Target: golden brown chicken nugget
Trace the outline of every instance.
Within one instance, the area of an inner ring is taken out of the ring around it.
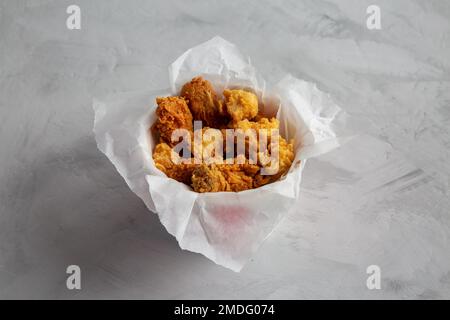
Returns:
[[[210,82],[200,77],[196,77],[182,87],[181,92],[181,96],[188,100],[188,104],[192,113],[194,120],[199,120],[203,121],[205,126],[218,128],[227,121],[226,113],[223,108],[223,103],[219,100],[215,91]]]
[[[223,94],[225,98],[226,109],[232,120],[236,122],[246,119],[251,119],[255,117],[258,113],[258,101],[257,97],[254,93],[242,90],[236,90],[224,90]]]
[[[185,129],[192,133],[193,127],[193,118],[186,102],[183,98],[177,97],[161,97],[156,99],[158,105],[156,112],[158,118],[152,128],[153,131],[159,134],[161,140],[172,146],[179,141],[172,141],[172,134],[175,129]]]
[[[258,166],[246,163],[240,164],[234,163],[232,164],[213,164],[208,166],[204,164],[198,167],[193,171],[192,184],[194,191],[199,192],[211,192],[230,191],[237,192],[252,189],[254,184],[253,181],[260,169]]]
[[[156,167],[167,175],[168,177],[184,183],[190,185],[192,173],[196,166],[190,158],[190,163],[183,163],[181,157],[176,153],[172,149],[169,145],[163,142],[156,145],[153,154],[153,159]]]
[[[221,171],[214,165],[209,166],[204,164],[199,166],[193,171],[192,176],[192,186],[195,191],[200,193],[209,192],[231,191],[230,186]]]
[[[261,129],[268,129],[266,130],[275,129],[279,129],[279,121],[275,118],[267,119],[269,118],[262,117],[255,121],[250,121],[247,119],[235,122],[231,122],[229,125],[230,128],[234,128],[235,129],[237,128],[245,130],[250,129],[258,130]]]
[[[278,145],[276,145],[274,150],[271,149],[272,145],[269,145],[269,153],[278,152],[278,165],[274,165],[272,170],[270,169],[273,164],[271,163],[266,164],[265,167],[270,174],[266,175],[259,174],[255,175],[254,182],[254,186],[255,188],[278,180],[289,170],[291,166],[295,156],[294,151],[293,142],[288,143],[285,139],[280,136]]]
[[[264,152],[270,143],[272,134],[275,134],[274,130],[279,130],[279,121],[275,118],[267,119],[269,118],[261,118],[257,121],[250,121],[247,119],[235,122],[233,121],[228,124],[229,128],[234,129],[242,129],[233,131],[234,141],[238,142],[244,139],[245,143],[245,155],[249,158],[251,152]],[[229,143],[225,145],[225,151],[230,150],[229,146],[232,142],[230,133],[225,141]],[[236,155],[240,153],[235,150]],[[225,131],[223,130],[225,135]]]
[[[245,163],[243,164],[238,164],[236,163],[231,165],[227,164],[218,165],[218,169],[221,171],[230,187],[231,191],[237,192],[247,190],[253,188],[253,181],[255,176],[260,170],[259,166],[252,164]]]

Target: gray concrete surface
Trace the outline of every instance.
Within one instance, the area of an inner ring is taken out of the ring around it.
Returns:
[[[423,299],[450,298],[450,4],[444,0],[312,1],[75,1],[81,9],[81,30],[66,29],[67,6],[75,2],[43,0],[27,1],[1,0],[0,8],[0,298],[55,298],[59,299],[96,298],[251,298],[304,298]],[[341,148],[307,163],[297,212],[285,219],[241,273],[235,273],[214,264],[200,255],[184,251],[128,188],[108,160],[97,150],[92,132],[93,117],[92,98],[113,92],[165,88],[168,82],[167,66],[186,49],[209,39],[217,34],[236,44],[249,56],[270,85],[287,73],[316,83],[333,97],[349,115],[348,127],[359,136]],[[82,272],[82,290],[67,290],[66,285],[66,267],[72,264],[80,265]],[[381,9],[382,30],[367,30],[366,25],[366,7],[376,3]],[[373,264],[381,267],[381,290],[369,290],[366,286],[366,267]]]

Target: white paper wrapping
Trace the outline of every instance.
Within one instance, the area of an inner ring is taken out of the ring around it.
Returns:
[[[169,233],[175,236],[181,248],[202,254],[218,264],[238,272],[298,200],[302,172],[307,158],[326,152],[340,145],[331,125],[340,110],[327,95],[322,92],[313,84],[300,80],[288,75],[272,90],[266,90],[264,84],[247,58],[240,53],[236,47],[218,36],[206,42],[188,50],[169,67],[170,89],[150,92],[133,92],[117,94],[104,99],[95,99],[93,105],[95,113],[94,132],[98,147],[111,161],[130,187],[145,203],[150,210],[156,213]],[[187,186],[169,178],[155,167],[151,156],[155,143],[148,130],[155,120],[156,96],[177,95],[182,85],[199,75],[211,81],[219,94],[224,87],[250,87],[258,93],[262,111],[268,115],[276,115],[280,122],[280,134],[287,138],[295,140],[296,157],[288,174],[280,181],[255,189],[241,192],[195,193]]]

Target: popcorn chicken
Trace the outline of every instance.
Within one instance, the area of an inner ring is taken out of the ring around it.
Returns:
[[[279,121],[275,118],[267,119],[269,118],[262,117],[257,121],[250,121],[247,119],[241,120],[236,122],[232,122],[229,126],[232,128],[237,128],[245,130],[250,129],[258,130],[261,129],[266,129],[270,132],[269,130],[274,129],[279,129]]]
[[[288,142],[275,131],[279,129],[279,121],[274,118],[267,118],[258,113],[258,100],[255,94],[242,90],[224,90],[225,104],[220,101],[210,83],[199,76],[184,85],[181,91],[182,97],[157,98],[158,107],[156,112],[158,117],[152,129],[159,137],[160,143],[156,145],[153,154],[155,166],[169,177],[191,186],[195,192],[237,192],[256,188],[277,181],[289,170],[294,158],[293,142]],[[175,129],[186,129],[191,137],[185,142],[190,149],[190,154],[183,153],[183,157],[172,149],[179,141],[171,141],[172,134]],[[202,120],[203,128],[194,132],[193,120]],[[231,139],[227,140],[226,129],[242,129],[232,133]],[[272,142],[274,132],[278,137],[278,144]],[[244,151],[239,143],[243,140],[245,144]],[[259,142],[265,141],[265,145]]]
[[[239,121],[230,123],[228,127],[235,129],[241,129],[245,132],[245,131],[250,129],[255,130],[258,134],[258,138],[264,136],[266,137],[266,141],[270,144],[270,137],[274,129],[279,130],[279,121],[275,118],[270,119],[262,117],[257,121],[250,121],[246,119]],[[259,143],[258,145],[258,151],[259,149]]]
[[[231,117],[233,121],[240,121],[246,119],[252,119],[257,115],[258,111],[258,100],[255,94],[247,91],[241,90],[224,90],[223,94],[225,98],[226,109],[228,113]]]
[[[252,165],[247,163],[241,164],[233,163],[235,164],[222,164],[218,165],[214,164],[208,166],[204,164],[198,167],[193,171],[192,178],[192,186],[195,192],[208,192],[231,191],[237,192],[247,190],[253,188],[253,178],[260,169],[257,165]]]
[[[279,121],[275,118],[268,119],[268,118],[261,117],[258,121],[250,121],[246,119],[239,121],[230,123],[229,127],[233,129],[242,129],[242,132],[235,132],[236,140],[240,138],[245,138],[245,148],[247,159],[251,153],[250,146],[256,147],[255,151],[259,153],[260,152],[264,152],[268,147],[271,141],[272,130],[279,130]],[[254,130],[258,135],[254,135],[248,134],[247,130]],[[259,143],[263,141],[267,143]],[[261,151],[261,147],[263,148]]]
[[[255,176],[254,185],[255,188],[278,180],[288,171],[291,166],[295,156],[292,142],[288,143],[283,137],[279,137],[279,141],[278,145],[275,150],[270,150],[271,145],[269,145],[269,152],[278,152],[278,165],[274,165],[274,167],[271,171],[269,168],[271,167],[272,163],[270,163],[264,166],[271,174],[267,175],[263,175],[259,174]]]
[[[194,170],[192,174],[192,186],[195,191],[201,193],[208,192],[231,191],[230,185],[229,185],[221,171],[214,165],[209,166],[204,164]]]
[[[231,191],[237,192],[247,190],[253,188],[253,181],[256,174],[260,170],[259,166],[246,163],[242,164],[233,164],[225,164],[217,166],[224,176],[226,180],[230,186]]]
[[[183,183],[190,185],[192,173],[196,166],[190,158],[191,163],[183,163],[181,157],[176,153],[173,150],[167,143],[162,142],[155,146],[153,153],[153,158],[156,168],[162,171],[169,177]]]
[[[196,159],[200,159],[208,164],[211,163],[218,163],[223,161],[224,149],[224,141],[221,130],[207,127],[203,127],[201,131],[201,140],[193,139],[192,147],[195,149],[191,149],[192,154]]]
[[[179,97],[166,97],[164,98],[157,98],[156,101],[158,105],[156,112],[158,118],[152,128],[152,131],[158,134],[161,140],[172,146],[176,144],[179,141],[172,141],[172,134],[175,129],[185,129],[192,132],[193,128],[193,118],[185,100]]]
[[[201,77],[196,77],[182,87],[181,92],[181,96],[188,100],[188,104],[193,116],[194,120],[202,120],[207,127],[219,127],[227,122],[226,113],[223,107],[223,103],[218,99],[217,95],[209,81],[205,80]]]

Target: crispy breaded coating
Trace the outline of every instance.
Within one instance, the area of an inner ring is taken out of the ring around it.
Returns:
[[[225,98],[226,109],[232,120],[236,122],[246,119],[251,119],[255,117],[258,113],[258,101],[257,97],[254,93],[242,90],[224,90],[223,94]]]
[[[216,92],[209,81],[205,80],[201,77],[196,77],[182,87],[181,92],[181,96],[187,100],[194,120],[200,120],[204,122],[203,125],[210,127],[218,127],[227,121],[222,101],[218,99]]]
[[[243,90],[224,90],[225,103],[221,102],[210,83],[199,76],[183,86],[180,97],[157,98],[157,120],[152,127],[153,132],[159,136],[159,142],[153,152],[155,166],[171,178],[191,186],[195,192],[238,192],[255,188],[277,181],[289,170],[294,159],[293,141],[289,142],[279,135],[279,121],[275,118],[267,118],[258,113],[258,99],[254,93]],[[179,141],[171,141],[174,129],[187,129],[190,136],[185,145],[178,145]],[[202,120],[202,129],[194,131],[193,120]],[[235,129],[229,133],[226,129]],[[275,143],[275,136],[279,143]],[[277,153],[279,158],[274,158]]]
[[[221,130],[207,127],[203,127],[201,131],[201,140],[193,139],[192,147],[191,152],[194,157],[199,158],[203,161],[208,164],[213,163],[218,163],[223,160],[224,152],[224,142]],[[194,131],[194,139],[196,132],[198,131]]]
[[[242,129],[242,131],[235,131],[234,134],[236,137],[236,143],[239,137],[243,136],[245,140],[245,146],[246,156],[249,157],[250,147],[251,143],[253,147],[256,147],[256,152],[264,152],[268,148],[268,144],[270,144],[271,138],[272,133],[275,133],[271,130],[279,130],[279,121],[275,118],[267,119],[269,118],[259,118],[259,121],[250,121],[247,119],[235,122],[233,121],[229,123],[229,128],[236,129]],[[254,130],[255,135],[251,135],[247,130]],[[266,143],[260,143],[261,141],[266,141]],[[228,150],[226,144],[225,146],[226,150]],[[223,140],[226,141],[226,138]],[[263,148],[261,151],[261,147]]]
[[[230,187],[231,191],[237,192],[247,190],[253,188],[253,183],[254,177],[260,169],[259,166],[247,163],[241,164],[234,163],[236,164],[224,164],[216,166],[222,173]]]
[[[248,129],[255,129],[253,130],[266,129],[268,130],[273,129],[279,129],[279,121],[275,118],[267,119],[269,118],[262,117],[256,121],[250,121],[247,119],[235,122],[231,122],[229,125],[230,128],[237,128],[245,130]]]
[[[191,163],[182,163],[182,158],[176,153],[172,149],[167,143],[162,142],[155,146],[153,153],[153,159],[156,167],[163,172],[169,177],[183,183],[190,185],[192,173],[196,166],[191,159]]]
[[[179,97],[161,97],[156,99],[158,106],[156,110],[157,119],[151,130],[158,134],[161,140],[172,146],[178,143],[178,141],[171,142],[172,134],[175,129],[185,129],[192,132],[193,128],[193,118],[185,100]]]
[[[270,150],[271,145],[269,145],[269,152],[274,152],[278,151],[278,166],[275,165],[273,170],[269,170],[271,163],[267,164],[265,166],[271,174],[267,175],[256,174],[254,181],[254,186],[255,188],[278,180],[281,177],[288,171],[291,166],[295,156],[292,142],[288,143],[285,139],[280,136],[278,146],[275,150]]]
[[[192,176],[192,186],[195,191],[200,193],[209,192],[231,191],[230,185],[229,185],[221,171],[214,165],[207,166],[209,165],[202,164],[193,171]]]
[[[258,133],[258,137],[264,136],[267,137],[267,142],[270,142],[270,137],[274,129],[279,130],[279,121],[275,118],[267,119],[269,118],[261,118],[257,121],[250,121],[247,119],[235,122],[231,122],[229,125],[230,128],[235,129],[242,129],[244,132],[249,129],[254,130]],[[259,144],[258,147],[259,149]]]
[[[192,184],[194,191],[199,192],[209,192],[230,191],[237,192],[247,190],[253,188],[253,182],[254,178],[260,170],[259,166],[246,163],[240,164],[237,163],[237,159],[234,159],[235,163],[231,164],[213,164],[208,166],[204,164],[198,167],[193,171]]]

